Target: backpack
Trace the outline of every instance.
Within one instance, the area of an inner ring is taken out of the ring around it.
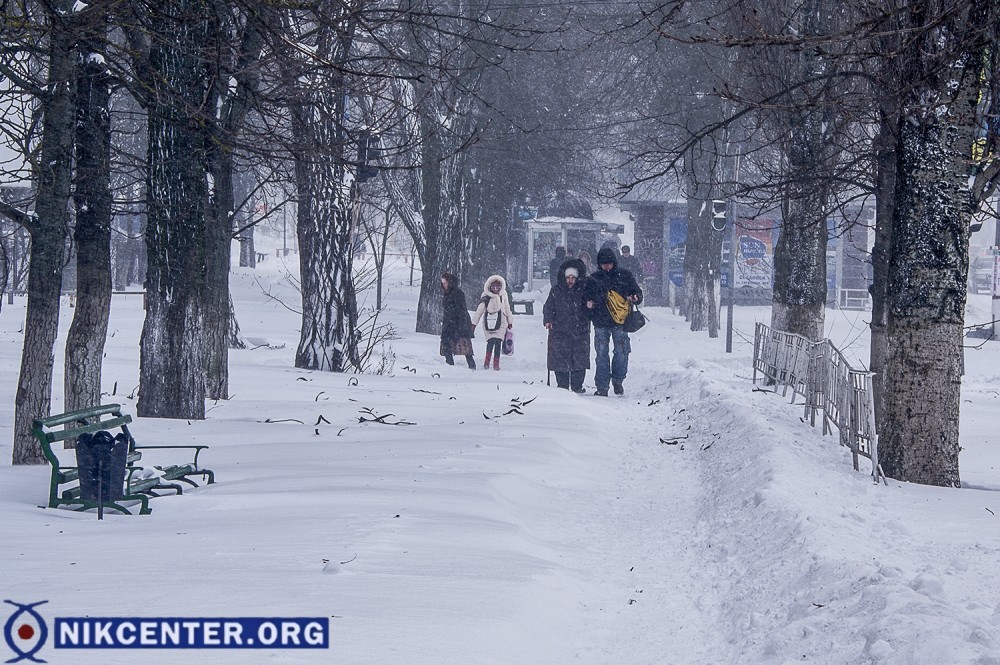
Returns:
[[[616,324],[620,325],[624,323],[631,309],[631,303],[624,297],[616,291],[609,289],[607,299],[607,307],[612,319]]]

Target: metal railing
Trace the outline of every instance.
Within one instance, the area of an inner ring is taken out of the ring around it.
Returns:
[[[793,403],[797,394],[805,400],[805,418],[815,427],[817,415],[821,415],[824,434],[832,433],[832,428],[837,427],[840,443],[852,452],[854,469],[859,471],[859,457],[865,457],[872,462],[872,477],[877,482],[884,479],[878,459],[878,439],[875,426],[872,372],[852,368],[841,352],[827,339],[817,342],[796,334],[774,330],[761,323],[756,323],[753,368],[753,381],[756,385],[758,372],[773,386],[781,385],[783,397],[791,390]]]

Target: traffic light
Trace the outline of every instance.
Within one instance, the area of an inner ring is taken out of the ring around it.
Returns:
[[[362,183],[378,175],[379,169],[377,165],[381,158],[380,143],[379,135],[363,129],[358,135],[357,180]]]
[[[712,200],[712,228],[717,231],[721,231],[725,230],[727,223],[727,202],[724,200]]]

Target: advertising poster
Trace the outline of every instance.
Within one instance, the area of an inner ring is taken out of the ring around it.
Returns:
[[[773,278],[774,232],[777,222],[772,219],[748,219],[742,218],[738,221],[736,230],[737,240],[735,288],[758,288],[771,290]]]
[[[643,286],[644,296],[650,305],[663,303],[662,288],[663,252],[663,243],[664,227],[661,219],[638,219],[635,225],[633,255],[640,261],[645,278]]]

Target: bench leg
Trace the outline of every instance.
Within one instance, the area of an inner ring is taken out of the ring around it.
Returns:
[[[183,487],[181,485],[173,483],[162,483],[154,486],[148,490],[149,494],[155,497],[160,496],[156,494],[151,490],[174,490],[176,495],[182,495],[183,491]]]

